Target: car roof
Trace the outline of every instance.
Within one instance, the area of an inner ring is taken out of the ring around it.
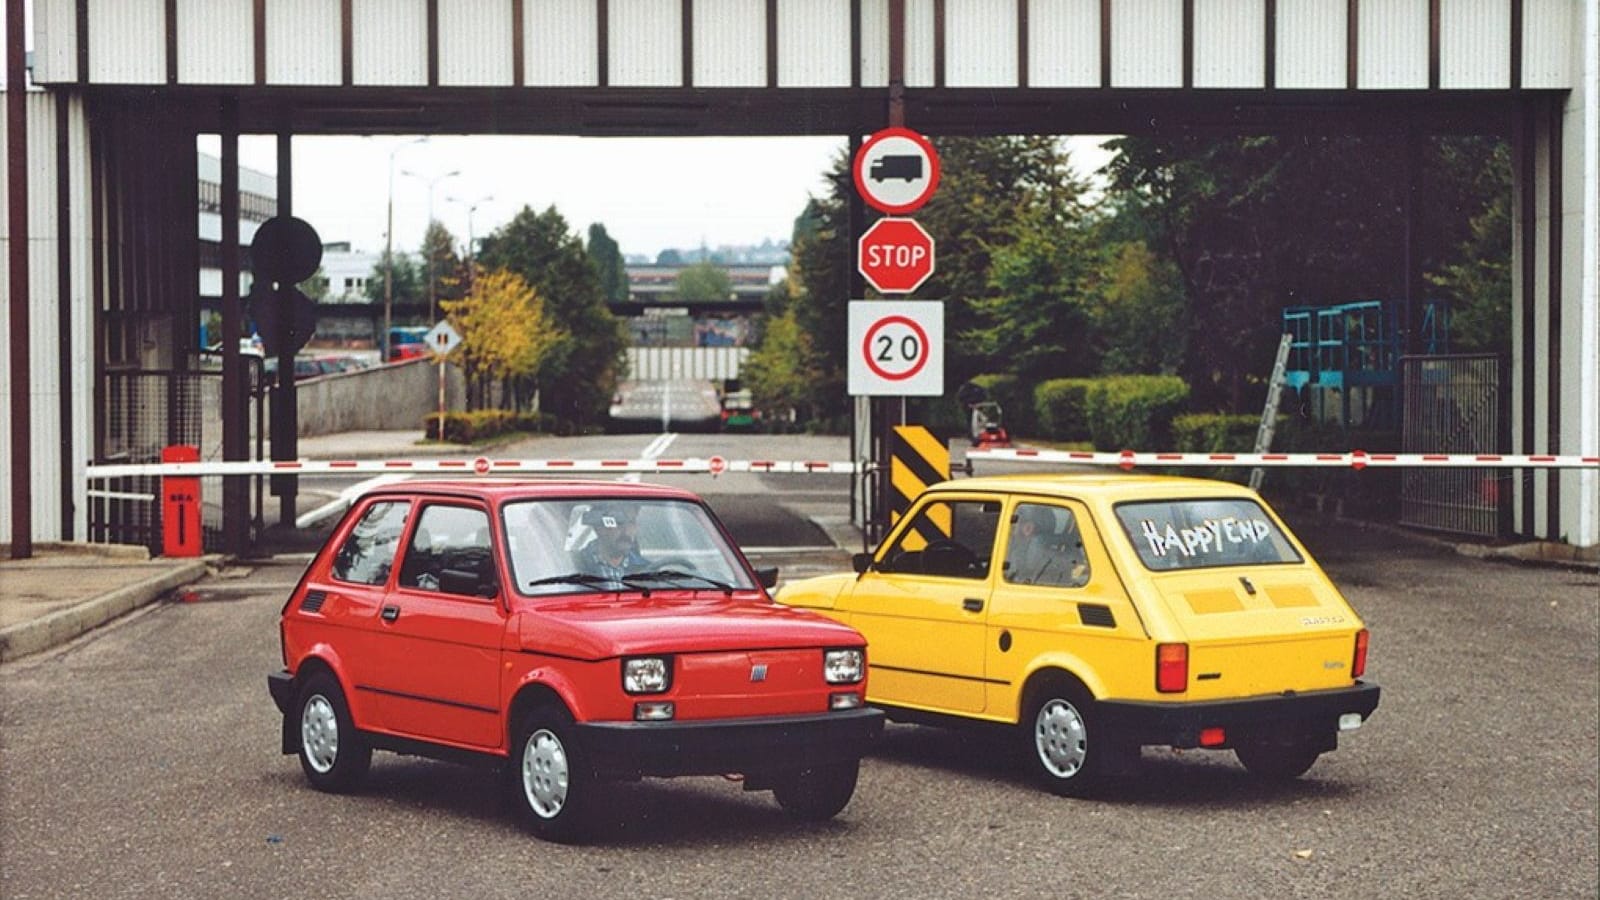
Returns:
[[[654,484],[593,480],[538,480],[522,478],[477,477],[457,479],[423,479],[394,483],[369,490],[364,496],[429,494],[486,499],[498,502],[520,499],[566,499],[587,498],[699,500],[696,494],[683,489]]]
[[[1237,496],[1255,498],[1256,494],[1243,485],[1213,479],[1132,473],[1093,471],[1089,472],[985,476],[941,482],[930,487],[929,491],[994,491],[1008,493],[1053,494],[1089,499],[1116,501],[1181,497]]]

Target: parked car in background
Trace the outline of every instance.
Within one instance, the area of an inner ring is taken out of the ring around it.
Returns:
[[[1107,774],[1131,772],[1143,745],[1232,750],[1248,771],[1267,778],[1298,778],[1376,709],[1380,688],[1364,681],[1369,631],[1307,551],[1256,493],[1228,482],[1155,476],[1084,474],[977,478],[943,482],[924,491],[874,552],[855,556],[855,572],[796,581],[779,592],[779,602],[822,612],[863,632],[873,653],[868,699],[895,719],[936,724],[997,723],[1013,728],[1017,750],[1039,782],[1057,794],[1082,794]]]
[[[883,728],[883,713],[865,707],[866,646],[858,632],[820,615],[777,605],[768,594],[777,570],[753,571],[708,507],[687,491],[638,483],[473,481],[401,483],[373,490],[356,502],[310,565],[280,614],[283,669],[268,676],[269,691],[283,716],[281,750],[296,755],[313,788],[348,791],[362,782],[375,748],[500,767],[522,818],[539,837],[564,841],[582,837],[605,804],[605,783],[645,776],[739,774],[745,790],[771,790],[784,810],[801,819],[829,819],[845,807],[855,790],[860,759]]]

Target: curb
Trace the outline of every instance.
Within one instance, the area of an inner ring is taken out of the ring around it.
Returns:
[[[68,608],[34,620],[17,624],[0,631],[0,662],[8,662],[60,645],[136,608],[150,604],[171,590],[197,580],[207,573],[206,565],[200,561],[193,561],[176,568],[90,599]]]

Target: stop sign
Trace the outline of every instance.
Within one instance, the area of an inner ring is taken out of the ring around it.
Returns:
[[[858,245],[858,268],[869,284],[880,293],[909,293],[922,285],[933,273],[935,266],[934,255],[935,241],[914,219],[886,217],[878,220],[862,235]]]

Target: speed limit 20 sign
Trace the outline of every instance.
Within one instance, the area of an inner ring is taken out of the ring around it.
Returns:
[[[937,301],[862,301],[850,301],[848,309],[848,393],[853,396],[941,396],[944,392],[943,354],[944,348],[944,305]]]

